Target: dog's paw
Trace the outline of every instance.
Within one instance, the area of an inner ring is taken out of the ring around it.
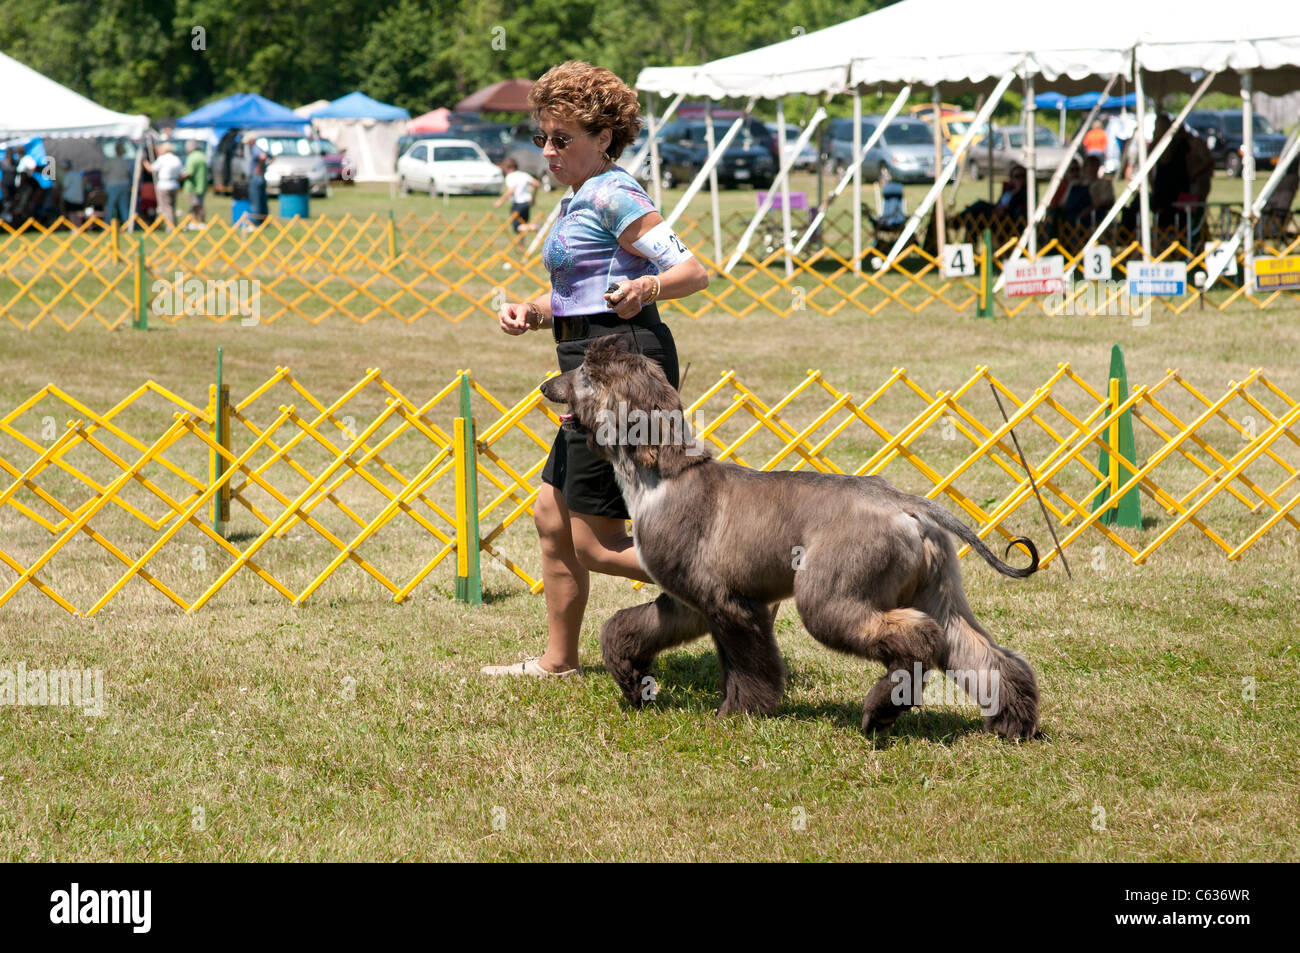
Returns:
[[[629,706],[638,709],[642,708],[647,701],[653,699],[653,694],[648,699],[644,684],[648,673],[628,659],[607,659],[605,663],[606,670],[611,676],[623,695],[624,699]]]

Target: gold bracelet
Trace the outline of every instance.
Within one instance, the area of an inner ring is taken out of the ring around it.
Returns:
[[[661,292],[661,282],[658,276],[654,276],[650,276],[655,284],[653,292],[649,298],[642,303],[646,305],[654,302],[658,299]]]

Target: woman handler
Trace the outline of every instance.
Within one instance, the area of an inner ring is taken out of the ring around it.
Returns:
[[[672,232],[634,177],[614,163],[641,127],[637,94],[610,71],[584,62],[570,61],[549,70],[533,87],[528,98],[542,135],[534,137],[555,180],[573,189],[543,247],[543,262],[551,274],[551,291],[532,301],[503,304],[498,315],[500,328],[511,336],[542,329],[552,329],[561,372],[578,367],[591,340],[607,334],[624,334],[630,346],[660,364],[674,387],[679,383],[677,354],[671,333],[659,316],[655,301],[685,297],[708,286],[707,272]],[[650,582],[624,529],[628,515],[610,464],[592,454],[582,433],[560,429],[542,475],[543,484],[534,503],[534,519],[540,538],[549,636],[544,654],[519,663],[484,667],[484,674],[552,676],[578,672],[578,641],[589,590],[590,570]]]

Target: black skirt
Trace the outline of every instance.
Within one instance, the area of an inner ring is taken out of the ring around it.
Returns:
[[[555,438],[542,474],[542,481],[558,489],[571,513],[627,520],[628,513],[616,481],[612,465],[589,450],[586,434],[561,428]],[[564,373],[582,364],[587,347],[597,338],[609,334],[623,334],[630,349],[645,355],[662,367],[669,382],[676,388],[679,383],[679,366],[674,340],[668,326],[661,321],[656,306],[652,303],[630,320],[622,319],[612,312],[586,316],[590,331],[586,337],[561,342],[556,345],[559,368]]]

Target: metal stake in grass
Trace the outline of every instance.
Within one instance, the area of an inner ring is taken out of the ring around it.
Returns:
[[[1038,502],[1046,524],[1053,539],[1056,551],[1068,576],[1072,581],[1072,575],[1060,544],[1031,470],[1024,455],[1013,427],[1009,427],[1009,431],[1021,463],[1028,477],[1031,487]],[[993,383],[989,381],[990,388],[1005,421],[1009,426],[1010,422],[996,388]]]

